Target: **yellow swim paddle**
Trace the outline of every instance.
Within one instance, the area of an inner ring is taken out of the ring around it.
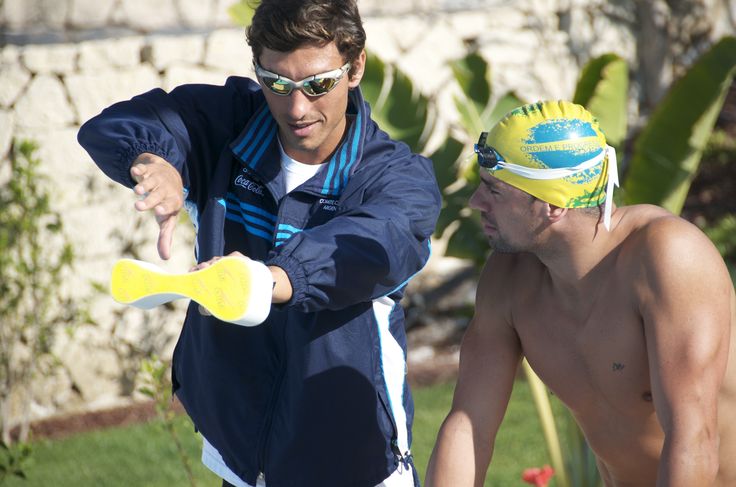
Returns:
[[[263,263],[243,257],[229,256],[220,259],[204,269],[180,274],[172,274],[151,263],[132,259],[122,259],[116,262],[112,270],[111,291],[113,298],[120,303],[144,309],[149,309],[180,298],[188,298],[198,303],[219,320],[245,326],[254,326],[264,322],[270,311],[273,279],[270,271]]]

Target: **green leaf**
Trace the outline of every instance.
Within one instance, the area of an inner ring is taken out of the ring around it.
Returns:
[[[444,233],[452,223],[461,219],[461,213],[467,205],[468,199],[472,192],[469,186],[465,185],[460,190],[448,195],[444,195],[443,200],[443,205],[435,229],[435,234],[444,238]]]
[[[490,101],[492,92],[491,85],[491,75],[489,65],[482,56],[477,53],[471,53],[461,59],[450,62],[450,67],[462,91],[466,96],[475,106],[478,113],[482,113]]]
[[[461,90],[461,94],[454,96],[453,99],[463,127],[470,134],[479,133],[484,130],[483,117],[491,98],[490,67],[478,53],[470,53],[462,59],[450,62],[450,67]]]
[[[468,259],[473,261],[480,265],[486,258],[490,250],[488,242],[482,230],[479,220],[478,213],[474,211],[470,216],[459,219],[459,225],[448,241],[446,255],[459,258]]]
[[[435,173],[439,187],[443,190],[457,181],[458,177],[458,168],[457,163],[464,149],[464,144],[451,136],[444,140],[442,144],[429,158],[433,161]]]
[[[621,147],[627,132],[628,67],[625,60],[614,54],[605,54],[588,62],[584,67],[579,80],[577,84],[573,102],[584,106],[596,117],[608,143],[617,148]]]
[[[364,98],[371,106],[374,112],[380,111],[381,107],[381,96],[384,88],[384,84],[387,76],[385,63],[377,56],[370,52],[367,52],[367,56],[364,73],[360,83],[360,88]]]
[[[421,152],[434,124],[434,119],[430,111],[430,100],[422,94],[407,75],[397,68],[393,67],[384,71],[392,75],[387,96],[380,95],[373,112],[372,116],[382,129],[394,138],[407,143],[414,152]],[[367,84],[370,96],[375,96],[375,82]],[[389,81],[384,79],[384,83]]]
[[[227,11],[234,23],[241,26],[248,26],[251,22],[258,2],[246,0],[241,0],[241,1],[230,6]]]
[[[632,159],[629,165],[624,183],[627,204],[642,203],[651,203],[663,206],[676,214],[680,212],[691,183],[697,171],[701,156],[724,101],[728,89],[733,79],[736,66],[736,37],[724,37],[699,58],[683,77],[676,82],[656,109],[636,142]]]
[[[526,103],[512,91],[507,93],[500,98],[494,106],[493,109],[487,112],[483,119],[483,130],[488,131],[507,114],[514,109],[520,107]]]

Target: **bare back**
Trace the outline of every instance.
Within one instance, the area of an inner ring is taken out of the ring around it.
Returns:
[[[729,289],[712,295],[713,302],[709,304],[699,297],[700,289],[692,290],[693,305],[707,309],[707,317],[695,312],[683,318],[687,323],[669,325],[665,319],[651,319],[672,312],[681,317],[684,313],[668,304],[669,282],[693,279],[692,285],[700,285],[698,276],[688,276],[689,270],[675,269],[653,279],[658,271],[646,261],[652,255],[668,254],[660,247],[663,240],[676,238],[689,239],[688,230],[679,237],[680,227],[688,224],[655,207],[636,206],[619,209],[618,242],[585,279],[591,286],[575,297],[556,284],[547,267],[532,253],[494,255],[510,272],[496,278],[506,280],[512,325],[519,339],[522,353],[542,380],[572,411],[598,458],[601,472],[608,487],[655,486],[665,438],[662,424],[677,420],[677,409],[669,406],[672,391],[698,389],[692,383],[701,372],[706,374],[705,381],[721,382],[712,388],[718,396],[719,472],[715,486],[736,486],[736,383],[736,301],[730,279],[709,278],[715,287]],[[703,255],[682,255],[680,259],[702,259],[706,268],[722,265],[715,250],[700,242],[684,242],[679,248],[697,248]],[[694,376],[671,377],[681,366],[685,371],[691,362]],[[706,359],[712,361],[713,368],[700,367]],[[659,224],[660,219],[680,220]],[[648,228],[660,224],[660,231]],[[684,306],[680,295],[677,306]],[[660,290],[663,294],[661,304],[658,297]]]

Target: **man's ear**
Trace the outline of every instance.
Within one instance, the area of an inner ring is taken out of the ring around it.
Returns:
[[[352,63],[349,73],[350,72],[348,83],[349,83],[349,88],[356,88],[359,84],[363,76],[365,67],[366,59],[366,53],[364,49]]]
[[[551,223],[555,223],[562,220],[565,216],[567,214],[568,208],[560,207],[547,203],[546,206],[547,216],[550,222]]]

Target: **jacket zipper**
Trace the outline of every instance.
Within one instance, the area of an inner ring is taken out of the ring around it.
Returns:
[[[283,348],[279,365],[278,375],[273,388],[271,396],[267,405],[267,411],[264,423],[259,434],[260,438],[258,448],[258,462],[259,476],[265,476],[266,456],[266,452],[270,443],[271,429],[274,413],[275,405],[281,392],[282,384],[286,369],[285,363],[286,359],[286,353],[285,349],[286,339],[286,326],[284,326],[281,343],[283,344]],[[281,207],[282,207],[265,184],[263,185],[276,203],[278,209],[278,213],[276,223],[276,228],[272,237],[272,248],[275,243],[278,223],[281,219]]]
[[[263,475],[265,471],[266,461],[266,452],[270,442],[271,429],[274,413],[275,405],[280,394],[283,379],[285,372],[285,367],[282,362],[279,373],[270,398],[267,409],[267,414],[259,435],[260,436],[258,450],[258,464],[259,474]]]

